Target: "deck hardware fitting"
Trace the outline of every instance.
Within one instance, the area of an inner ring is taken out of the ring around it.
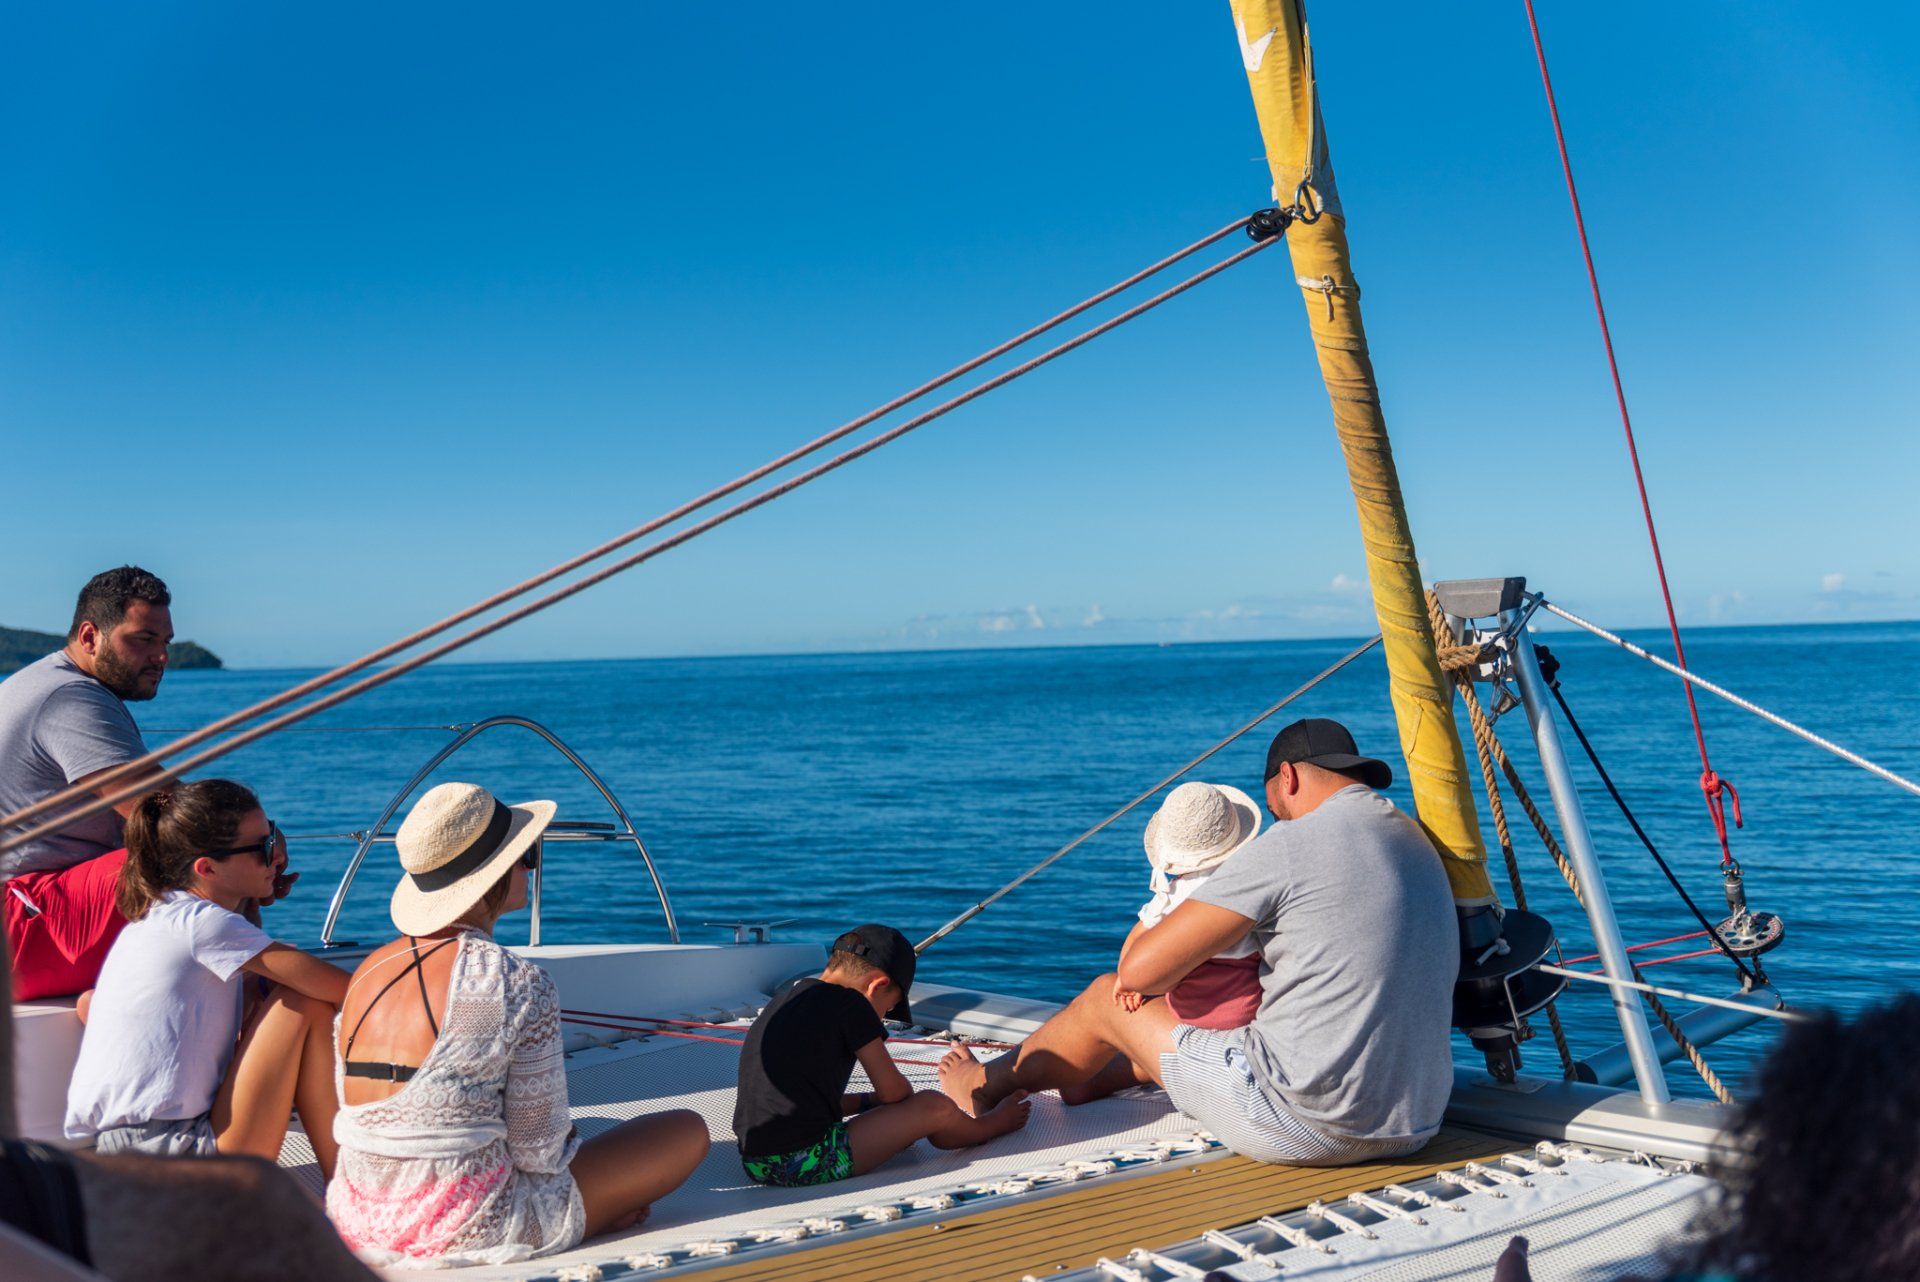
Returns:
[[[1229,1252],[1244,1262],[1264,1264],[1273,1267],[1272,1257],[1218,1229],[1208,1229],[1202,1235],[1202,1241],[1219,1249]]]
[[[1398,1184],[1387,1184],[1381,1191],[1433,1210],[1441,1210],[1451,1213],[1464,1213],[1465,1208],[1460,1207],[1445,1199],[1438,1198],[1426,1192],[1410,1189]]]
[[[1377,1235],[1366,1226],[1347,1216],[1333,1210],[1322,1201],[1316,1200],[1308,1205],[1305,1209],[1307,1213],[1334,1225],[1342,1231],[1354,1234],[1368,1240],[1377,1240]]]
[[[1508,1195],[1496,1186],[1489,1184],[1483,1184],[1462,1171],[1443,1171],[1438,1173],[1435,1178],[1440,1181],[1460,1188],[1469,1193],[1487,1193],[1496,1198],[1503,1199]]]
[[[1486,1179],[1498,1184],[1523,1187],[1532,1187],[1531,1181],[1521,1176],[1494,1166],[1489,1166],[1476,1162],[1469,1162],[1464,1169],[1468,1174]]]
[[[1321,1254],[1334,1254],[1332,1248],[1321,1242],[1303,1229],[1289,1224],[1273,1216],[1263,1216],[1256,1222],[1259,1226],[1279,1236],[1293,1247],[1311,1250]]]
[[[1429,1221],[1404,1207],[1396,1206],[1362,1192],[1355,1192],[1349,1196],[1348,1201],[1355,1205],[1385,1218],[1399,1219],[1420,1226],[1425,1226]]]
[[[670,1255],[655,1253],[645,1253],[626,1257],[624,1262],[627,1267],[634,1270],[649,1269],[665,1269],[673,1266],[674,1260]]]
[[[1147,1264],[1155,1267],[1175,1278],[1188,1280],[1203,1279],[1208,1276],[1208,1271],[1182,1261],[1151,1250],[1137,1249],[1128,1254],[1127,1261]]]

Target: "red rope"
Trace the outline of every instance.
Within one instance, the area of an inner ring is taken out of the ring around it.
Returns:
[[[1721,950],[1716,947],[1682,953],[1634,963],[1635,968],[1641,970],[1655,966],[1703,957],[1721,955]],[[1588,961],[1595,960],[1598,955],[1591,957],[1574,960]],[[1605,971],[1595,971],[1591,974],[1602,975]]]
[[[1688,666],[1635,438],[1572,168],[1533,0],[1524,0],[1526,11],[1607,360],[1648,535],[1678,666],[1685,671]],[[1738,797],[1733,785],[1718,775],[1711,763],[1702,723],[1691,682],[1682,684],[1702,766],[1700,784],[1722,853],[1722,867],[1732,863],[1723,797],[1731,800],[1735,827],[1743,826]]]
[[[725,1029],[743,1033],[747,1030],[737,1022],[720,1023],[569,1009],[562,1009],[562,1016],[577,1016],[688,1028]],[[975,1040],[961,1043],[946,1039],[929,1039],[890,1037],[889,1042],[895,1044],[953,1046],[962,1044],[975,1048],[1007,1050],[1016,1048],[1013,1043]]]
[[[1624,951],[1630,953],[1641,951],[1672,943],[1707,937],[1710,932],[1703,930],[1629,946]],[[1564,960],[1563,965],[1572,965],[1599,959],[1601,954],[1594,953]]]
[[[609,1016],[605,1018],[587,1018],[588,1013],[562,1010],[562,1022],[592,1027],[727,1045],[738,1048],[744,1045],[744,1037],[724,1037],[684,1031],[679,1027],[664,1027],[670,1025],[711,1029],[729,1029],[743,1034],[748,1030],[740,1025],[666,1019],[641,1016]],[[936,1045],[951,1047],[963,1044],[930,1039],[888,1038],[889,1044]],[[895,1057],[895,1064],[927,1068],[939,1068],[939,1062]],[[971,1047],[1011,1049],[1011,1045],[1002,1043],[970,1042],[963,1045]]]
[[[1244,248],[1108,319],[795,476],[778,483],[522,606],[348,685],[238,733],[167,767],[172,774],[183,775],[257,740],[393,680],[630,569],[803,486],[1090,342],[1280,242],[1274,235]],[[63,802],[83,795],[89,798],[36,827],[0,837],[0,854],[48,835],[140,795],[148,785],[131,784],[100,796],[73,786],[0,818],[0,830],[10,827]],[[106,781],[174,753],[189,741],[208,738],[215,728],[285,702],[291,695],[285,693],[108,771],[88,786],[96,792]],[[1171,262],[1233,230],[1230,226],[1164,261]],[[801,447],[794,457],[810,452],[842,431]],[[1035,329],[1036,333],[1081,310],[1078,306]],[[378,652],[383,655],[412,643],[410,639]],[[437,630],[451,625],[452,619],[433,625]],[[635,530],[619,541],[640,537]],[[521,591],[517,586],[500,599]],[[365,655],[356,666],[372,661]]]

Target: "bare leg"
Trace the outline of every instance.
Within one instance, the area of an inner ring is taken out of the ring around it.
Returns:
[[[627,1121],[582,1143],[569,1168],[579,1187],[585,1211],[587,1238],[631,1227],[645,1218],[652,1204],[683,1184],[706,1157],[711,1140],[703,1117],[689,1110],[674,1110]]]
[[[1107,1097],[1121,1090],[1153,1082],[1152,1078],[1142,1074],[1126,1055],[1116,1055],[1095,1076],[1080,1084],[1060,1089],[1059,1093],[1063,1102],[1070,1106],[1083,1104]]]
[[[983,1065],[964,1047],[958,1047],[941,1058],[939,1075],[942,1089],[964,1109],[978,1117],[1017,1089],[1032,1092],[1077,1086],[1092,1079],[1118,1054],[1127,1056],[1142,1074],[1159,1083],[1158,1056],[1173,1049],[1171,1034],[1177,1022],[1164,1000],[1150,1000],[1131,1013],[1112,1002],[1113,974],[1103,975],[1018,1047]]]
[[[866,1174],[925,1137],[937,1148],[952,1149],[973,1146],[1024,1127],[1031,1109],[1024,1091],[1012,1094],[984,1116],[976,1118],[962,1111],[948,1096],[936,1091],[918,1091],[904,1101],[875,1107],[852,1119],[847,1126],[857,1174]]]
[[[212,1122],[222,1155],[248,1154],[276,1161],[286,1134],[288,1116],[297,1104],[323,1177],[330,1180],[337,1151],[331,1129],[337,1106],[333,1082],[332,1021],[335,1007],[280,986],[256,1009],[247,1026],[212,1109]]]

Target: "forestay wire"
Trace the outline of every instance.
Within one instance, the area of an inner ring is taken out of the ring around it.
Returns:
[[[1380,643],[1382,637],[1375,635],[1178,769],[1150,786],[1118,809],[954,918],[916,945],[916,954],[920,954],[1017,888],[1184,776],[1356,660]]]
[[[0,818],[0,829],[16,829],[0,839],[0,854],[141,795],[151,782],[135,782],[100,796],[97,789],[140,774],[184,750],[374,664],[635,541],[770,474],[1005,353],[1235,231],[1246,228],[1255,242],[1138,304],[852,448],[573,582],[429,649],[167,766],[180,775],[388,682],[625,571],[806,484],[1087,343],[1279,242],[1289,216],[1271,209],[1238,220],[918,388],[646,524],[419,631],[110,770],[83,788],[71,787]],[[26,822],[68,803],[77,803],[51,820],[23,830]]]
[[[1721,686],[1644,649],[1620,636],[1548,601],[1542,600],[1541,607],[1559,618],[1724,700],[1916,796],[1920,796],[1920,785]]]

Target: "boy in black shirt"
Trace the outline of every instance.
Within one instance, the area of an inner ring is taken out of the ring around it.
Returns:
[[[748,1033],[741,1055],[734,1127],[745,1173],[756,1182],[784,1187],[825,1183],[869,1172],[922,1138],[947,1149],[974,1145],[1024,1126],[1029,1110],[1025,1091],[1016,1092],[990,1111],[975,1119],[939,1090],[914,1091],[889,1056],[882,1016],[907,1022],[916,957],[906,938],[893,928],[870,923],[840,936],[831,946],[828,964],[819,978],[804,980],[770,1002]],[[874,1090],[850,1094],[846,1091],[856,1061],[866,1071]]]

